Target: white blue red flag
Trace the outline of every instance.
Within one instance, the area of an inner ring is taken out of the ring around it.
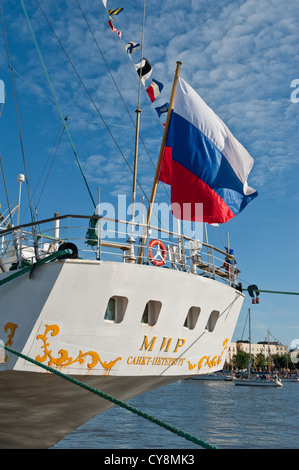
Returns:
[[[163,113],[167,113],[169,108],[169,104],[168,102],[163,105],[158,107],[155,107],[155,109],[157,113],[159,118],[160,118],[160,117]]]
[[[257,196],[257,192],[247,185],[247,178],[253,165],[253,159],[243,146],[234,137],[226,126],[198,95],[183,79],[179,77],[169,128],[159,179],[163,182],[171,185],[171,201],[173,205],[173,214],[179,219],[215,223],[224,223],[231,219],[244,209],[248,203]],[[183,209],[184,204],[191,205],[185,215]],[[196,211],[196,205],[203,204],[202,211]]]
[[[164,86],[163,84],[154,79],[153,79],[150,85],[146,90],[150,98],[151,102],[154,102],[159,95],[160,95],[162,90]]]

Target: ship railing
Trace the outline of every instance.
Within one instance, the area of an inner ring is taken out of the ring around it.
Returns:
[[[0,271],[7,271],[20,268],[54,252],[63,244],[72,243],[77,247],[79,258],[92,260],[115,261],[130,263],[154,265],[158,267],[182,271],[222,281],[231,285],[237,286],[237,270],[232,261],[227,261],[227,252],[207,243],[195,239],[186,235],[155,226],[98,216],[70,215],[57,216],[33,223],[25,224],[0,231]],[[154,238],[164,244],[151,247]],[[67,249],[72,254],[71,246],[67,244]]]

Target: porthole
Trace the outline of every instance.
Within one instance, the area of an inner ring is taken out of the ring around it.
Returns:
[[[192,306],[189,310],[184,323],[184,327],[187,329],[193,330],[195,328],[201,309],[198,307]]]
[[[205,329],[210,332],[214,332],[212,331],[214,330],[220,314],[219,311],[213,310],[211,313],[207,323]]]
[[[142,316],[141,323],[146,324],[150,326],[154,326],[157,322],[160,313],[161,307],[162,305],[160,301],[149,300],[146,305]]]
[[[118,296],[114,296],[109,299],[105,313],[104,320],[108,322],[115,323],[119,323],[123,320],[127,306],[129,300],[125,297]]]

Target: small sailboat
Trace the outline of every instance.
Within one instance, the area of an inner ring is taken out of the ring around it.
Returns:
[[[282,387],[282,381],[277,377],[272,377],[267,374],[260,374],[253,376],[251,372],[252,359],[251,356],[251,314],[250,309],[248,309],[249,319],[249,355],[248,374],[248,378],[242,378],[235,380],[235,385],[240,386],[246,386],[269,387]]]
[[[195,375],[190,378],[193,380],[200,380],[219,381],[225,381],[227,376],[224,373],[220,372],[215,372],[217,373],[205,374],[201,374]]]
[[[287,383],[299,383],[299,377],[297,376],[291,377],[293,376],[288,376],[290,377],[281,377],[281,381]]]

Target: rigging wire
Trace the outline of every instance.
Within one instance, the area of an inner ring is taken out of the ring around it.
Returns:
[[[2,11],[0,7],[0,12],[3,29],[6,48],[11,78],[14,98],[17,118],[19,134],[23,163],[27,189],[28,199],[31,216],[31,221],[34,222],[35,220],[34,213],[31,200],[29,183],[27,167],[24,148],[23,140],[22,136],[20,119],[19,115],[17,99],[15,87],[13,74],[13,70],[11,64],[10,56],[4,23]]]
[[[80,75],[74,65],[72,61],[61,42],[52,26],[49,21],[44,11],[37,0],[35,0],[40,10],[49,26],[62,49],[70,63],[80,82],[92,103],[106,128],[119,151],[126,163],[131,172],[134,173],[127,159],[120,148],[109,127],[99,110],[98,107],[90,94],[83,81]],[[147,197],[142,187],[138,181],[139,185],[146,198]]]
[[[5,192],[7,202],[8,210],[9,210],[11,225],[12,223],[12,218],[11,207],[9,201],[8,193],[6,183],[3,166],[1,154],[0,155],[0,163],[2,176]],[[0,204],[0,208],[1,210],[1,206]],[[0,215],[1,217],[1,212]],[[0,221],[1,223],[1,219]]]
[[[217,236],[220,242],[224,248],[226,247],[225,244],[221,238],[219,234],[218,227],[214,225],[212,225]]]
[[[56,108],[56,107],[55,103],[51,100],[50,101],[49,97],[40,91],[37,86],[35,86],[31,83],[22,75],[14,68],[12,67],[13,72],[19,77],[36,93],[42,98],[48,101],[52,106]],[[73,119],[72,118],[72,122],[77,121],[81,121],[93,124],[99,125],[103,124],[103,123],[99,121],[95,121],[83,118],[77,117]],[[110,123],[109,126],[112,127],[116,127],[128,129],[132,129],[134,127],[127,125],[128,126],[118,124]],[[2,106],[0,112],[0,119],[1,117],[3,105]]]
[[[109,66],[105,58],[96,38],[86,17],[79,2],[79,0],[75,0],[78,6],[90,32],[93,38],[97,48],[107,69],[112,80],[122,101],[127,112],[132,122],[135,128],[135,122],[130,112],[126,103],[118,86]],[[153,168],[156,168],[153,160],[141,136],[140,137],[140,141],[141,141],[146,152],[152,164]],[[163,187],[169,199],[171,199],[163,182]],[[140,79],[139,82],[139,99],[140,101]],[[143,32],[144,30],[144,14],[143,15]],[[138,108],[140,107],[140,103],[138,101]],[[137,75],[134,74],[135,79]],[[38,3],[38,0],[35,1]],[[142,41],[143,44],[143,38]]]
[[[136,127],[133,117],[132,117],[123,97],[106,60],[105,59],[97,40],[85,15],[78,0],[75,0],[87,25],[94,40],[98,50],[117,90],[134,127]],[[140,140],[141,141],[146,152],[152,164],[153,168],[156,167],[150,154],[141,136],[139,136]],[[136,176],[136,181],[145,197],[148,202],[150,202],[148,196],[147,196],[138,180]],[[170,196],[166,188],[164,183],[162,183],[162,186],[169,200],[170,200]],[[144,1],[143,24],[142,30],[144,34],[145,10],[145,3]],[[138,101],[140,98],[140,92],[141,80],[139,80],[139,95]],[[163,227],[162,221],[161,221],[160,217],[156,214],[158,219]],[[133,175],[134,171],[129,167]],[[108,130],[111,135],[112,135],[109,129]],[[139,101],[138,102],[138,109],[139,107]],[[136,77],[135,73],[134,75],[135,79]],[[156,213],[155,208],[154,211]],[[142,43],[143,45],[143,38]],[[35,1],[38,2],[38,0]]]
[[[132,174],[133,174],[133,170],[118,144],[109,127],[84,83],[81,77],[64,47],[41,6],[38,0],[35,0],[37,5],[45,19],[52,32],[57,40],[62,50],[66,56],[68,60],[79,80],[84,89],[92,103],[111,137]],[[111,71],[110,70],[92,30],[78,0],[76,0],[78,6],[91,34],[107,68],[112,79],[115,85],[135,128],[134,121],[124,100]],[[149,199],[138,179],[137,178],[137,183],[146,199],[149,203]],[[144,143],[141,138],[141,140],[154,167],[154,163],[149,154]],[[162,227],[162,222],[157,214],[158,219]],[[169,198],[169,196],[165,187],[164,188]]]
[[[39,47],[29,17],[23,0],[20,0],[22,5],[27,22],[30,31],[40,60],[50,88],[57,108],[68,137],[74,154],[80,170],[86,186],[94,206],[95,208],[96,205],[88,184],[85,176],[79,159],[72,140],[65,121],[63,116],[59,105],[49,76]]]
[[[121,55],[127,59],[128,57],[128,53],[123,52],[127,49],[124,46],[120,47],[120,42],[124,43],[122,37],[117,37],[116,39],[116,35],[113,35],[113,39],[116,46]],[[139,83],[138,74],[136,74],[136,70],[134,66],[133,65],[133,61],[129,61],[128,63],[128,67],[133,77],[134,81],[136,81],[136,83]],[[160,119],[158,118],[157,114],[151,106],[150,109],[156,121],[160,123]],[[152,159],[146,148],[145,144],[143,143],[145,149],[155,169],[156,166],[152,160]],[[145,87],[142,87],[142,90],[143,94],[146,98],[147,101],[148,99],[148,95],[145,89]],[[100,4],[101,3],[97,2],[97,6],[99,7],[99,12],[100,10]],[[107,66],[109,73],[111,72],[107,64]],[[165,187],[163,188],[167,191]],[[106,19],[106,14],[105,17]],[[106,26],[106,21],[105,24]]]
[[[12,218],[11,207],[9,201],[8,193],[6,183],[4,171],[1,154],[0,155],[0,163],[2,176],[4,187],[7,202],[8,210],[10,215],[11,225],[12,223]],[[0,114],[0,118],[1,118],[4,106],[4,104],[3,102],[1,107]],[[0,210],[1,208],[1,203],[0,205]],[[1,213],[0,212],[0,217],[1,217]],[[1,219],[0,218],[0,223],[1,221]],[[6,92],[5,95],[6,97]]]
[[[41,190],[40,195],[36,204],[35,210],[37,213],[37,208],[41,198],[51,170],[58,151],[65,129],[63,125],[62,125],[56,138],[55,141],[54,146],[57,141],[58,137],[59,138],[55,151],[46,176],[43,186]],[[42,175],[53,151],[53,147],[52,150],[49,156],[48,160],[45,165],[44,169],[42,173]],[[67,118],[64,119],[67,120]],[[37,189],[36,187],[35,190]]]
[[[275,337],[274,337],[270,331],[271,330],[268,330],[269,334],[276,342],[280,343],[280,341]]]
[[[38,87],[35,87],[23,76],[13,68],[12,67],[12,71],[20,77],[34,92],[39,94],[42,98],[47,100],[48,102],[54,106],[56,106],[54,102],[53,101],[49,99],[49,97],[40,92],[37,88]]]
[[[115,81],[112,73],[107,62],[106,61],[103,54],[93,33],[89,25],[88,26],[93,36],[96,43],[98,49],[102,57],[108,71],[110,75],[116,86],[121,98],[123,101],[128,113],[130,118],[135,126],[134,120],[129,111],[125,103],[121,93]],[[140,140],[154,169],[156,168],[156,166],[141,136],[140,135]],[[119,39],[116,39],[114,35],[114,41],[118,49],[123,56],[124,54],[125,47],[119,48]],[[170,195],[164,183],[160,181],[160,183],[164,190],[170,202]],[[136,70],[129,66],[128,66],[130,71],[132,74],[135,80],[137,80],[138,75],[136,74]],[[154,114],[155,118],[159,120],[156,113],[150,108]],[[143,89],[144,94],[148,98],[147,92]],[[144,28],[144,13],[143,15],[143,30]],[[85,17],[86,22],[88,23]],[[127,53],[126,58],[127,60]],[[143,39],[142,42],[143,44]],[[141,58],[142,60],[142,55]],[[77,1],[78,4],[78,0]]]
[[[47,164],[48,163],[52,153],[53,153],[54,147],[58,139],[59,139],[55,152],[46,177],[43,185],[38,199],[36,203],[35,204],[35,213],[37,217],[38,215],[38,211],[37,209],[43,192],[51,170],[61,141],[64,130],[65,130],[63,126],[63,131],[59,130],[59,132],[55,139],[52,149],[46,163],[45,164],[38,181],[33,191],[32,196],[33,197],[34,197],[38,186],[41,181],[43,175],[45,171]],[[24,218],[27,212],[28,206],[24,212],[23,217]],[[61,134],[60,139],[59,136],[60,132]]]
[[[247,313],[247,314],[244,325],[243,331],[241,337],[241,341],[243,338],[243,337],[246,325],[248,319],[249,313]]]

